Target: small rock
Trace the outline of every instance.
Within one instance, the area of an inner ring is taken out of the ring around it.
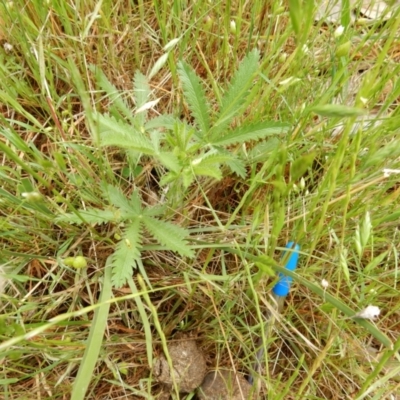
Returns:
[[[179,342],[168,345],[169,354],[172,360],[173,368],[173,372],[171,373],[167,360],[163,355],[156,359],[154,366],[154,374],[158,381],[172,388],[175,380],[180,392],[185,393],[189,393],[198,387],[202,382],[206,373],[206,362],[203,354],[198,347],[194,340],[184,340]]]
[[[198,396],[199,400],[249,400],[253,398],[252,393],[252,386],[242,375],[236,374],[232,371],[226,370],[220,370],[216,371],[212,371],[208,373],[199,389]]]

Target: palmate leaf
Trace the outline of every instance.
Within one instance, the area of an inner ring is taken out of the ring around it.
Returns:
[[[99,224],[111,222],[117,222],[121,220],[121,214],[119,210],[115,209],[107,209],[103,210],[95,209],[88,209],[86,210],[79,210],[79,215],[72,213],[67,213],[60,215],[55,218],[55,223],[66,222],[75,224],[79,225],[84,223],[93,224]]]
[[[102,146],[115,146],[127,149],[135,150],[142,153],[150,155],[154,155],[155,152],[151,143],[142,133],[133,127],[115,119],[115,118],[105,115],[97,114],[96,119],[98,123],[100,136],[100,141]]]
[[[180,61],[178,65],[178,70],[182,85],[185,98],[194,117],[203,135],[208,133],[210,125],[210,121],[209,117],[210,113],[210,109],[207,102],[204,89],[199,78],[191,68],[190,66],[182,61]]]
[[[258,50],[254,50],[248,54],[241,63],[238,69],[234,75],[222,100],[218,118],[211,132],[211,138],[215,139],[229,125],[234,117],[238,116],[240,109],[246,101],[251,86],[256,72],[258,68],[259,53]]]
[[[112,282],[114,286],[118,288],[125,284],[128,278],[132,276],[133,269],[136,268],[136,262],[140,257],[140,250],[141,248],[140,243],[141,237],[140,235],[141,223],[139,218],[133,221],[126,229],[122,238],[118,243],[115,252],[110,256],[112,271]]]
[[[147,215],[142,216],[142,222],[150,234],[157,240],[168,250],[176,251],[178,253],[183,256],[192,257],[195,255],[188,245],[184,239],[189,236],[189,233],[184,229],[178,226],[172,224],[168,222],[158,220]]]
[[[275,134],[280,134],[288,131],[290,125],[286,123],[271,121],[266,121],[253,124],[240,126],[227,134],[218,138],[215,138],[212,142],[213,145],[222,146],[228,146],[237,143],[242,143],[246,141],[253,140],[257,140]]]

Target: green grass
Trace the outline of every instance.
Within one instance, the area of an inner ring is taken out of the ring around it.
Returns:
[[[150,1],[0,2],[0,263],[3,272],[0,284],[0,399],[73,399],[156,398],[162,392],[151,371],[153,359],[167,349],[167,342],[182,334],[197,337],[210,368],[229,368],[251,375],[258,336],[262,337],[267,351],[259,398],[278,399],[386,399],[399,397],[399,235],[399,173],[384,176],[384,168],[400,169],[399,7],[388,20],[350,25],[345,11],[342,16],[343,36],[334,37],[336,26],[313,21],[310,1],[271,4],[261,1]],[[261,332],[282,249],[290,239],[301,245],[301,255],[293,289],[270,335]],[[382,309],[379,320],[372,322],[347,318],[371,303]],[[67,259],[83,255],[89,265],[78,270]],[[323,278],[330,283],[326,290],[320,285]],[[149,109],[135,114],[142,105]]]

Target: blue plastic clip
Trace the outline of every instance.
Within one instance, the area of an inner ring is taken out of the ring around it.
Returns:
[[[273,287],[272,291],[275,296],[283,297],[287,296],[290,290],[291,282],[292,282],[292,278],[281,273],[279,275],[279,280],[277,284]],[[285,266],[285,268],[291,271],[295,270],[297,266],[299,256],[300,246],[293,242],[289,242],[285,247],[292,250],[290,253],[289,258]],[[286,256],[287,252],[285,251],[282,256],[283,259]]]

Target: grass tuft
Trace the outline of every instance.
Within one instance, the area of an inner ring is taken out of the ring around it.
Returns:
[[[197,338],[210,369],[232,369],[247,376],[254,375],[254,358],[260,336],[266,351],[256,393],[259,399],[393,399],[399,397],[399,240],[398,236],[400,152],[399,134],[399,6],[393,1],[383,13],[363,2],[343,2],[328,9],[312,2],[213,1],[64,1],[0,1],[0,365],[0,399],[39,399],[195,398],[195,394],[180,394],[177,385],[168,390],[157,382],[152,371],[154,360],[168,349],[167,343],[188,336]],[[279,258],[288,240],[301,245],[300,262],[284,308],[271,329],[264,331],[265,317],[271,308],[270,292],[283,265]],[[350,318],[370,304],[381,308],[379,320],[371,321]]]

